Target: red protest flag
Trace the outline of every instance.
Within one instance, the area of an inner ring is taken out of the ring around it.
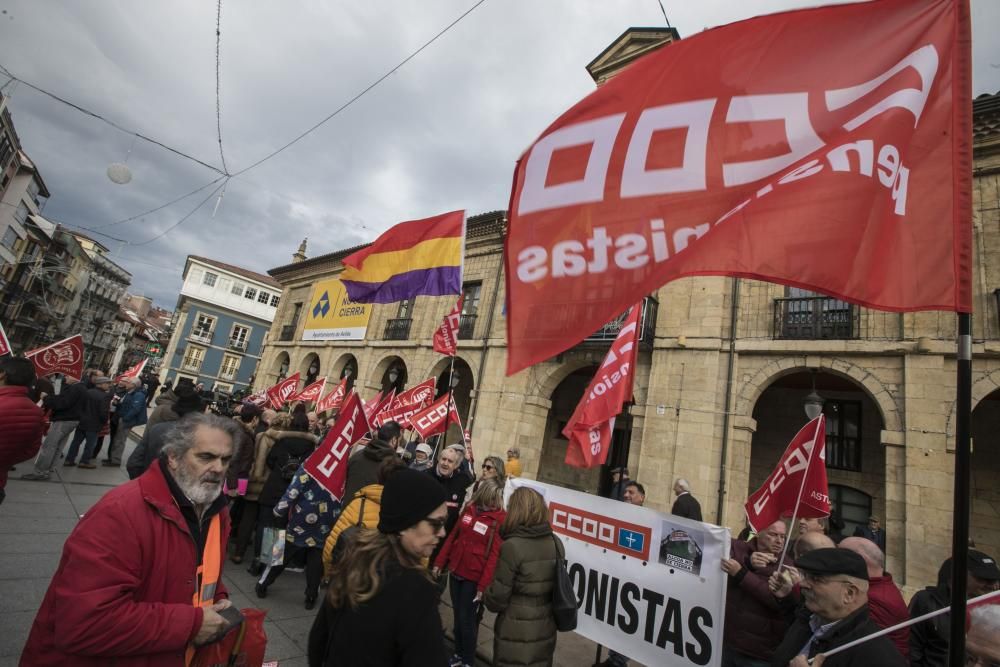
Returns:
[[[2,323],[0,323],[0,356],[6,355],[12,353],[10,345],[5,332],[3,328]]]
[[[61,373],[78,381],[82,378],[83,368],[83,338],[78,334],[47,346],[26,352],[24,356],[32,360],[39,377],[47,376],[55,373]]]
[[[117,383],[126,378],[138,378],[141,374],[148,360],[144,358],[142,361],[125,371],[114,379],[116,383]]]
[[[816,518],[830,516],[830,507],[825,460],[825,416],[821,415],[811,421],[798,432],[784,452],[777,466],[761,487],[749,497],[745,505],[748,522],[755,532],[759,532],[784,517]]]
[[[266,390],[262,390],[248,396],[244,400],[244,402],[248,402],[260,407],[266,406],[269,402]]]
[[[356,392],[352,392],[345,400],[336,421],[316,450],[303,465],[305,472],[311,476],[339,502],[343,500],[347,473],[347,459],[351,446],[360,440],[370,429],[362,403]]]
[[[614,420],[621,411],[624,404],[632,398],[633,383],[638,342],[639,320],[643,305],[639,302],[624,318],[620,331],[562,433],[569,439],[564,462],[571,466],[589,468],[604,464],[610,449]]]
[[[370,401],[364,404],[365,413],[369,423],[372,423],[374,417],[391,404],[395,397],[395,389],[392,389],[386,396],[380,391]]]
[[[332,392],[318,401],[316,407],[316,411],[320,413],[334,410],[340,407],[346,396],[346,392],[347,378],[344,378]]]
[[[450,392],[423,410],[410,416],[409,420],[412,427],[423,439],[432,435],[444,433],[447,425],[456,424],[461,428],[461,422]]]
[[[396,396],[390,405],[375,415],[371,420],[372,426],[379,427],[387,421],[396,421],[402,428],[410,428],[409,417],[427,407],[433,398],[436,384],[435,378],[430,378]]]
[[[300,371],[281,381],[266,390],[269,402],[272,408],[279,411],[288,399],[297,389],[300,378]]]
[[[313,402],[318,401],[322,395],[326,385],[326,379],[325,377],[306,387],[301,391],[289,397],[287,401],[296,401]]]
[[[519,160],[514,177],[505,252],[509,375],[567,349],[641,297],[682,276],[729,275],[779,282],[887,311],[971,310],[971,95],[969,45],[958,26],[962,3],[954,0],[883,0],[812,8],[759,17],[708,30],[659,49],[637,61],[558,118]]]
[[[435,332],[433,336],[433,349],[442,354],[449,356],[454,356],[457,351],[457,345],[458,335],[464,298],[464,294],[459,297],[455,307],[445,316],[441,324]]]

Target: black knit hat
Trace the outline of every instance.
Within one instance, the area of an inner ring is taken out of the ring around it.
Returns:
[[[795,566],[802,571],[823,576],[843,574],[864,580],[868,580],[868,572],[866,563],[860,555],[850,550],[841,548],[822,548],[811,551],[795,561]]]
[[[398,470],[386,480],[381,497],[381,506],[378,530],[386,534],[394,534],[410,528],[425,518],[447,500],[446,492],[440,483],[425,471],[418,471],[406,468]]]

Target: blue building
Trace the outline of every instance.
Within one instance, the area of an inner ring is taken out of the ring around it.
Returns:
[[[174,313],[173,329],[160,372],[160,380],[175,383],[178,378],[188,378],[208,389],[230,392],[251,387],[265,339],[275,315],[282,289],[279,283],[268,276],[204,257],[187,256],[184,274],[184,281]]]

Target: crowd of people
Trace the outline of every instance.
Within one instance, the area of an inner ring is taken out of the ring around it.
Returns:
[[[504,504],[505,478],[521,473],[518,450],[484,458],[477,472],[463,444],[408,442],[399,424],[388,421],[354,447],[348,459],[345,494],[338,501],[302,468],[333,423],[299,405],[281,413],[244,402],[231,418],[209,413],[201,389],[183,381],[152,398],[141,378],[115,383],[98,371],[89,369],[80,383],[66,381],[59,392],[31,398],[36,379],[30,361],[7,356],[0,361],[0,499],[8,469],[34,457],[33,469],[21,479],[46,480],[69,442],[63,465],[94,466],[102,435],[110,437],[107,465],[120,465],[130,429],[147,425],[125,466],[132,481],[106,494],[81,520],[69,538],[22,655],[21,665],[189,665],[198,647],[218,639],[229,628],[229,597],[221,576],[224,561],[249,564],[258,598],[265,598],[290,566],[305,570],[304,608],[319,608],[308,639],[309,665],[473,665],[484,610],[495,611],[493,665],[552,665],[558,635],[551,601],[561,547],[550,526],[544,498],[530,487],[518,487]],[[742,533],[721,565],[728,579],[722,663],[725,667],[827,665],[928,667],[947,664],[949,619],[946,614],[824,657],[832,649],[950,603],[951,561],[942,563],[938,584],[915,594],[908,607],[885,566],[885,534],[875,516],[846,538],[825,519],[803,519],[796,524],[790,545],[788,523],[780,520],[756,534]],[[1000,605],[973,609],[966,642],[971,664],[995,664],[1000,658]],[[968,597],[1000,589],[1000,571],[990,554],[969,551]],[[619,467],[612,469],[611,498],[639,506],[645,504],[646,488]],[[699,521],[703,513],[688,481],[676,479],[672,514]],[[438,605],[447,588],[453,611],[454,652],[448,656]],[[627,656],[611,651],[602,665],[627,665]]]

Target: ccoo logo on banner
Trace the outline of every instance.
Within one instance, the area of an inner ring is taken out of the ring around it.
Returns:
[[[730,553],[729,529],[659,513],[653,510],[521,478],[508,478],[504,501],[520,485],[533,488],[545,497],[553,530],[564,542],[569,573],[579,602],[577,633],[644,664],[676,667],[721,665],[727,577],[721,569],[721,559]]]

